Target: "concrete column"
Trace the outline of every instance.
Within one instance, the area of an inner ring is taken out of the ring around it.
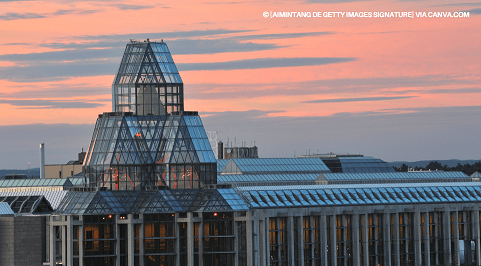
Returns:
[[[298,245],[298,251],[299,261],[299,265],[304,265],[304,248],[303,229],[303,221],[304,217],[302,216],[298,217],[294,217],[294,219],[298,219],[297,227],[298,231],[297,237]],[[310,218],[308,217],[307,217],[308,219]]]
[[[261,261],[265,262],[264,263],[260,265],[265,266],[270,265],[270,256],[269,251],[270,253],[269,244],[269,219],[267,216],[267,218],[261,221],[260,222],[259,227],[260,231],[262,230],[259,235],[260,244],[263,248],[260,250],[265,250],[261,257]]]
[[[180,266],[180,228],[182,224],[181,222],[176,222],[175,220],[174,225],[175,223],[174,230],[174,235],[177,241],[174,242],[174,247],[176,255],[176,261],[175,266]]]
[[[454,246],[453,250],[454,254],[454,260],[453,264],[454,266],[458,266],[460,265],[459,246],[459,228],[458,215],[458,211],[455,211],[454,214]]]
[[[337,266],[337,259],[336,240],[336,215],[332,215],[331,217],[330,215],[331,227],[331,255],[332,259],[331,264],[333,266]]]
[[[424,244],[425,261],[426,265],[431,265],[430,258],[430,244],[429,225],[429,212],[425,212],[424,215],[424,230],[425,240]]]
[[[391,247],[390,226],[390,213],[384,213],[383,216],[383,231],[384,239],[383,243],[384,245],[383,249],[384,255],[384,265],[389,266],[391,266]]]
[[[328,265],[327,256],[327,228],[326,217],[325,215],[321,215],[320,218],[320,241],[320,248],[321,262],[321,266],[326,266]]]
[[[253,247],[255,246],[254,241],[254,221],[251,221],[250,219],[246,221],[246,239],[247,259],[247,266],[253,266],[254,249]]]
[[[192,217],[193,213],[192,212],[188,212],[187,215],[188,220],[187,225],[187,264],[190,265],[194,265],[194,250],[193,231],[193,226]]]
[[[50,265],[51,266],[55,266],[56,264],[56,242],[56,230],[54,226],[52,225],[54,216],[50,216],[50,223],[49,228],[50,232],[49,237],[49,253],[50,261],[49,259]]]
[[[70,215],[65,217],[67,218],[67,221],[66,230],[67,236],[66,241],[67,239],[67,255],[68,253],[66,260],[67,258],[67,265],[71,265],[73,266],[73,229],[72,216]]]
[[[117,222],[119,219],[118,215],[115,215],[116,219],[116,222],[114,226],[115,227],[115,231],[116,247],[116,266],[120,266],[120,238],[119,225]],[[82,265],[84,264],[80,264],[78,265]]]
[[[84,250],[84,238],[85,234],[84,229],[83,221],[81,226],[79,226],[79,265],[85,265],[83,264]]]
[[[287,218],[287,231],[288,251],[288,265],[290,266],[294,266],[295,264],[294,251],[295,247],[294,242],[295,241],[294,237],[294,219],[297,219],[297,217],[293,218],[295,217],[289,215]]]
[[[234,244],[234,252],[235,250],[234,257],[234,266],[240,266],[238,265],[239,263],[239,247],[238,243],[239,239],[238,230],[237,225],[238,227],[238,223],[243,223],[239,221],[235,221],[235,218],[233,222]]]
[[[144,265],[144,259],[145,247],[144,249],[145,238],[144,233],[145,235],[144,224],[144,219],[142,219],[142,223],[140,224],[139,235],[139,265]]]
[[[475,248],[475,257],[477,258],[475,266],[481,266],[481,262],[480,243],[480,227],[479,210],[479,206],[476,206],[474,211],[472,213],[472,217],[473,225],[472,223],[473,229],[473,235],[476,247]]]
[[[368,266],[369,264],[369,258],[368,239],[369,235],[368,234],[368,214],[363,214],[363,248],[364,246],[363,253],[363,264],[364,266]]]
[[[360,265],[360,256],[357,255],[360,254],[359,239],[359,215],[357,214],[353,214],[351,219],[352,235],[352,252],[351,250],[353,257],[353,265]]]
[[[66,226],[62,224],[61,229],[62,249],[62,265],[67,265],[67,233]],[[62,221],[64,218],[64,216],[62,216]]]
[[[134,266],[134,262],[135,250],[134,252],[135,245],[134,232],[135,230],[133,222],[133,214],[128,214],[129,224],[128,222],[127,230],[128,240],[127,238],[128,248],[128,266]]]
[[[422,252],[421,247],[421,227],[420,216],[420,212],[418,208],[415,208],[413,225],[414,235],[413,234],[414,240],[414,260],[415,266],[421,266],[422,262],[421,253]]]
[[[394,266],[400,266],[400,256],[399,233],[399,213],[395,213],[394,220],[394,243],[395,265],[391,265]]]
[[[347,235],[347,230],[344,228],[345,229],[341,230],[341,237],[340,241],[346,241]],[[346,215],[342,214],[344,215],[341,215],[341,225],[343,228],[346,224]],[[342,250],[345,257],[347,253],[347,248],[345,244],[344,243]],[[341,266],[346,266],[346,261],[345,259],[343,265],[338,265]]]
[[[444,259],[445,265],[451,265],[451,244],[450,215],[449,208],[446,208],[443,215],[443,220],[444,242]]]
[[[201,219],[201,221],[199,225],[199,251],[198,256],[199,262],[199,266],[203,266],[203,238],[204,234],[203,230],[204,226],[203,219]],[[249,254],[249,251],[248,252]]]

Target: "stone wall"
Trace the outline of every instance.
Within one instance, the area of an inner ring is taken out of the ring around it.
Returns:
[[[45,217],[39,216],[20,216],[18,217],[0,217],[0,265],[6,265],[37,266],[42,265],[45,257]]]

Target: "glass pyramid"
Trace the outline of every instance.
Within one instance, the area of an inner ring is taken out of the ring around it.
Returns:
[[[112,106],[113,112],[132,112],[139,115],[164,115],[176,111],[183,111],[183,83],[167,46],[164,42],[151,42],[147,40],[142,42],[136,41],[131,41],[126,48],[119,69],[112,86]]]
[[[113,100],[114,112],[105,113],[98,118],[84,163],[84,171],[90,187],[105,187],[110,190],[133,190],[156,189],[160,186],[172,189],[194,189],[203,188],[210,184],[216,184],[216,161],[200,118],[197,112],[183,112],[183,84],[166,44],[162,42],[147,42],[132,42],[127,45],[120,67],[113,84]]]

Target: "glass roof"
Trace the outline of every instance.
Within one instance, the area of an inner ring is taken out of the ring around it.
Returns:
[[[44,196],[40,195],[32,195],[28,196],[0,196],[0,202],[8,204],[12,212],[18,214],[35,214],[52,213],[53,209],[48,201]]]
[[[295,173],[297,174],[241,174],[243,175],[235,174],[221,174],[217,175],[217,183],[231,183],[252,182],[278,182],[301,181],[316,181],[320,174],[301,174]]]
[[[272,173],[313,173],[330,172],[329,168],[324,163],[320,158],[250,158],[239,158],[235,159],[231,159],[222,170],[222,174],[235,173],[239,172],[233,172],[228,169],[228,164],[232,162],[240,170],[242,174],[248,174],[261,173],[265,174]]]
[[[150,213],[200,211],[242,211],[249,210],[249,207],[239,194],[232,189],[202,190],[191,189],[189,190],[169,190],[113,191],[84,192],[70,191],[64,198],[56,211],[57,214],[101,214],[124,213]]]
[[[221,173],[224,168],[230,160],[231,159],[218,159],[217,162],[217,173]]]
[[[400,204],[446,202],[450,203],[469,202],[477,202],[481,201],[481,189],[479,185],[475,187],[465,186],[457,186],[452,184],[449,186],[439,186],[399,187],[363,188],[332,188],[325,186],[303,186],[304,190],[300,185],[294,188],[291,186],[266,188],[262,189],[254,189],[247,187],[239,187],[238,189],[250,202],[252,207],[257,208],[304,206],[304,207],[330,205],[354,205],[377,204]]]
[[[133,42],[128,44],[127,45],[119,69],[114,82],[117,84],[140,83],[183,83],[168,48],[166,44],[162,42]]]
[[[341,164],[343,173],[384,173],[388,172],[394,173],[395,171],[393,167],[389,164],[380,159],[375,158],[371,157],[339,157]]]
[[[215,163],[216,161],[209,143],[206,133],[199,116],[192,116],[184,115],[182,116],[115,116],[103,118],[101,123],[97,123],[89,150],[85,162],[85,166],[100,165],[109,165],[113,164],[117,165],[167,163]]]
[[[72,184],[68,178],[53,178],[51,179],[24,179],[4,180],[0,180],[0,187],[34,187],[59,186],[70,187],[73,185]]]
[[[435,171],[432,172],[405,172],[383,173],[327,173],[323,174],[328,181],[341,180],[406,180],[421,180],[426,179],[430,180],[437,179],[460,179],[466,181],[470,178],[462,172],[458,172],[454,171],[451,172]]]
[[[5,202],[0,202],[0,216],[3,215],[13,215],[14,213],[10,207],[9,203]]]
[[[68,190],[64,190],[60,191],[33,191],[11,192],[0,192],[0,197],[8,197],[15,198],[18,196],[37,196],[41,195],[45,197],[54,210],[55,209],[56,209],[62,200],[68,192]]]

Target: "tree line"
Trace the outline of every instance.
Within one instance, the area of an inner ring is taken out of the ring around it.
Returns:
[[[396,172],[408,172],[409,169],[412,169],[416,171],[425,170],[425,171],[429,170],[434,171],[438,170],[447,171],[461,171],[465,173],[465,174],[469,176],[475,172],[477,171],[481,173],[481,161],[475,162],[477,163],[471,164],[467,163],[463,165],[459,163],[454,167],[450,167],[445,164],[444,166],[440,163],[436,161],[431,161],[424,167],[419,167],[417,166],[413,168],[409,166],[406,164],[402,164],[399,168],[395,166],[393,166]]]

